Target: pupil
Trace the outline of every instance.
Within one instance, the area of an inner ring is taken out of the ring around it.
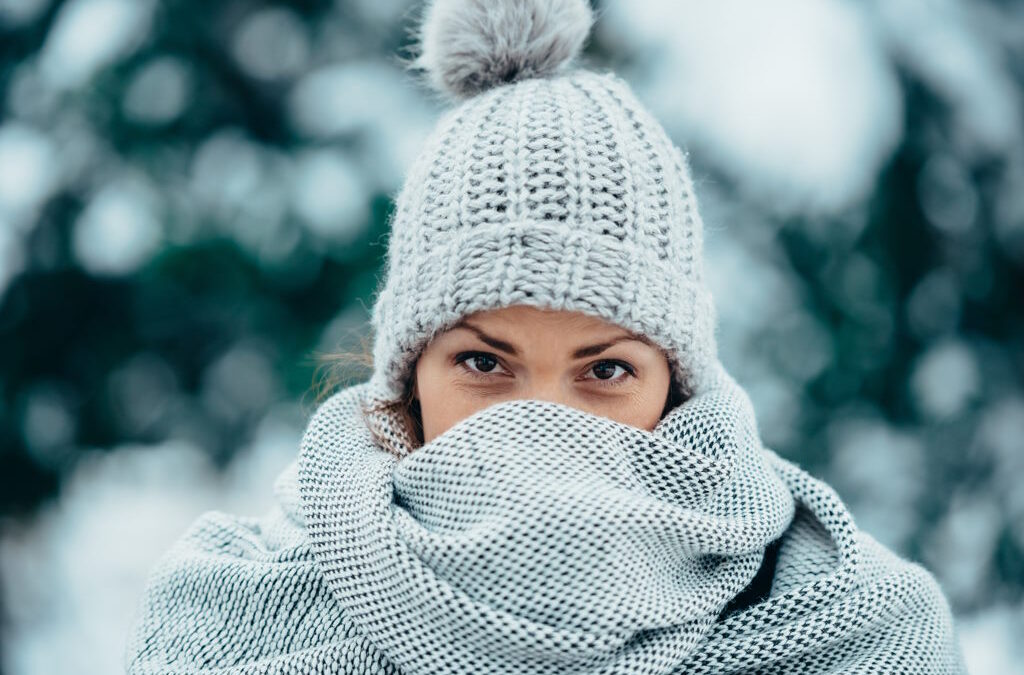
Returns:
[[[476,356],[474,358],[477,365],[478,369],[484,372],[489,372],[495,367],[496,361],[492,357],[484,356]]]
[[[615,364],[607,363],[602,363],[594,366],[594,371],[599,379],[610,379],[614,374],[615,368]]]

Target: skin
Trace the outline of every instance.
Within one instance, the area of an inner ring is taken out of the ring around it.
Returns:
[[[490,405],[512,399],[540,399],[559,403],[642,429],[652,430],[659,420],[666,403],[671,379],[669,362],[665,352],[649,340],[612,323],[581,313],[519,305],[470,314],[454,327],[435,337],[420,355],[415,368],[414,396],[420,403],[425,443],[430,441],[461,420]]]

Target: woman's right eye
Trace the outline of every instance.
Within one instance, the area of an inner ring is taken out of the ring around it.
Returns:
[[[471,373],[480,374],[487,374],[492,373],[501,367],[497,359],[491,354],[476,352],[469,352],[467,353],[459,354],[456,359],[457,363],[463,364]]]

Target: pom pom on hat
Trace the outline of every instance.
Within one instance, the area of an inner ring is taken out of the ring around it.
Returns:
[[[454,99],[464,99],[495,86],[529,78],[542,77],[560,69],[579,54],[594,22],[594,17],[587,0],[428,0],[419,31],[419,54],[408,67],[425,71],[433,89]]]

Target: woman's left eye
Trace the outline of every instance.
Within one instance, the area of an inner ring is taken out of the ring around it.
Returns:
[[[627,378],[623,375],[633,375],[633,370],[621,362],[611,361],[602,361],[592,366],[587,372],[592,373],[595,377],[587,377],[583,379],[594,379],[609,382],[618,382]]]

